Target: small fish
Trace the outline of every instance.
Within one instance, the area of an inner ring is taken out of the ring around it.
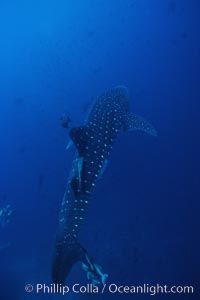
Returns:
[[[4,207],[4,208],[0,210],[0,227],[4,228],[10,221],[10,219],[13,213],[13,210],[12,210],[10,205],[8,203],[8,205]]]

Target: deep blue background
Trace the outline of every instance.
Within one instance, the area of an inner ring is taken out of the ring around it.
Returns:
[[[0,252],[0,300],[51,299],[63,298],[25,294],[24,287],[25,283],[51,282],[51,260],[60,204],[74,151],[65,149],[69,139],[67,130],[60,127],[59,117],[69,110],[75,126],[83,123],[86,108],[93,97],[116,85],[123,84],[129,88],[132,110],[152,122],[158,131],[158,139],[138,132],[124,133],[117,141],[104,176],[97,187],[88,215],[88,221],[82,233],[83,244],[109,275],[108,283],[115,282],[122,284],[194,284],[197,292],[200,276],[199,205],[199,112],[197,104],[200,92],[200,33],[199,10],[199,0],[61,0],[8,1],[2,0],[0,4],[0,155],[0,208],[10,202],[15,211],[11,224],[1,232],[0,243],[11,242],[11,246]],[[77,264],[70,275],[68,283],[86,282],[86,277]],[[89,299],[92,295],[68,296],[68,299]],[[189,295],[175,296],[171,299],[190,299]],[[130,297],[105,295],[103,299]],[[135,299],[147,299],[151,296],[135,295]],[[158,295],[156,299],[164,298]],[[103,296],[93,296],[99,299]]]

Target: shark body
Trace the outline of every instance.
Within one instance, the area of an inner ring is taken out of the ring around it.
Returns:
[[[88,254],[86,250],[81,246],[78,240],[78,235],[85,220],[87,210],[92,197],[92,193],[98,179],[102,174],[106,167],[108,158],[113,146],[115,140],[121,132],[129,130],[139,130],[147,132],[151,135],[156,136],[156,131],[153,126],[142,118],[131,113],[130,111],[128,91],[126,87],[120,86],[105,92],[96,99],[83,126],[75,127],[70,130],[70,136],[77,150],[77,155],[73,163],[66,190],[63,199],[60,212],[58,233],[57,233],[53,264],[52,276],[55,283],[63,283],[68,275],[73,265],[78,261],[82,262],[83,269],[87,272],[87,276],[94,283],[104,283],[107,275],[102,273],[101,269]]]

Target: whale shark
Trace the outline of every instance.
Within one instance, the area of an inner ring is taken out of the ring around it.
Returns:
[[[69,133],[71,140],[75,146],[76,150],[76,155],[73,161],[67,184],[66,190],[64,194],[61,206],[59,218],[59,224],[57,233],[53,258],[52,275],[53,281],[60,284],[64,283],[71,269],[75,263],[80,262],[87,274],[87,278],[94,284],[104,284],[108,275],[102,272],[102,268],[96,263],[85,248],[81,244],[78,237],[81,229],[85,221],[87,211],[92,198],[93,191],[99,179],[105,171],[110,153],[111,153],[114,142],[119,134],[126,131],[137,130],[145,132],[153,136],[157,135],[155,128],[147,121],[144,118],[134,114],[130,110],[130,103],[128,89],[124,86],[118,86],[103,93],[95,99],[82,126],[71,128]]]

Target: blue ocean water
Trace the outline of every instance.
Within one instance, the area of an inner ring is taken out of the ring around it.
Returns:
[[[1,135],[0,162],[0,209],[9,204],[13,211],[8,224],[0,229],[0,254],[0,300],[49,299],[63,299],[62,295],[25,293],[25,284],[52,283],[51,276],[52,256],[60,206],[74,153],[73,149],[65,151],[69,140],[68,130],[60,127],[60,116],[69,113],[73,121],[70,125],[77,126],[83,123],[88,108],[93,99],[104,91],[118,85],[125,85],[129,88],[132,111],[147,118],[158,130],[158,137],[154,138],[140,132],[127,132],[120,136],[115,144],[103,177],[98,184],[87,217],[87,221],[81,235],[84,245],[102,266],[104,271],[109,274],[108,282],[120,285],[164,284],[171,285],[194,285],[194,295],[155,295],[156,299],[198,299],[200,271],[199,210],[199,111],[197,105],[200,93],[200,47],[199,0],[115,0],[21,1],[0,1],[0,131]],[[65,296],[69,299],[82,299],[95,298],[102,299],[134,297],[140,299],[148,299],[151,295],[111,294],[107,293],[103,295],[87,294],[72,294]],[[88,282],[84,272],[76,264],[67,280],[67,284],[79,283],[84,284]]]

